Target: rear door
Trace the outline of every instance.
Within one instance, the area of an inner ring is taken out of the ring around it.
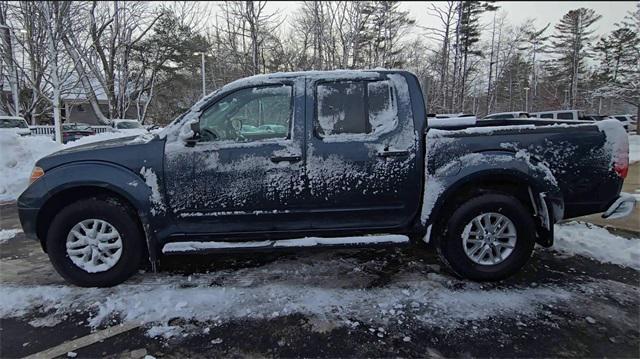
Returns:
[[[306,173],[314,215],[312,221],[315,229],[348,229],[371,228],[373,223],[380,228],[405,226],[417,211],[420,191],[420,174],[416,162],[419,157],[407,81],[401,74],[381,74],[377,79],[350,79],[326,81],[309,81],[307,89],[308,96],[307,105],[307,156]]]

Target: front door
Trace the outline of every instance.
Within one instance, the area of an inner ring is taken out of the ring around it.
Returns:
[[[306,188],[304,183],[302,153],[303,146],[304,80],[242,88],[214,101],[203,110],[199,118],[201,138],[193,148],[186,147],[172,155],[168,151],[167,162],[167,182],[171,208],[183,231],[190,234],[214,235],[218,233],[245,234],[266,231],[284,231],[305,226],[296,220],[296,209],[301,207]]]
[[[314,111],[308,111],[307,120],[311,128],[307,140],[307,172],[311,201],[314,207],[314,229],[348,229],[371,228],[372,224],[380,228],[396,228],[406,226],[417,212],[421,185],[418,161],[418,149],[406,79],[400,74],[381,74],[377,79],[310,82],[307,92],[315,95],[315,101],[308,102],[307,107],[313,106]]]

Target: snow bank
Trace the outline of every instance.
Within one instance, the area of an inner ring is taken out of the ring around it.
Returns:
[[[14,238],[15,238],[16,234],[21,233],[22,233],[22,229],[1,229],[0,232],[0,243],[5,243]]]
[[[584,223],[572,222],[555,226],[555,240],[553,249],[569,254],[585,256],[601,262],[616,264],[640,270],[640,238],[632,239],[628,239],[612,234],[604,228]]]
[[[629,163],[631,164],[636,162],[640,162],[640,135],[629,135]]]
[[[131,136],[131,133],[113,132],[108,132],[91,136],[87,136],[64,145],[59,144],[54,141],[48,136],[20,136],[10,133],[0,133],[0,201],[9,201],[14,200],[25,190],[29,183],[29,178],[32,170],[37,160],[59,150],[93,142],[102,141],[115,138]]]

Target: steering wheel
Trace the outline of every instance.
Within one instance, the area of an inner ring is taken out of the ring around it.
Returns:
[[[236,118],[229,119],[225,121],[225,131],[227,135],[227,139],[244,140],[245,138],[242,133],[242,124],[248,121],[244,118],[240,118],[236,117]]]

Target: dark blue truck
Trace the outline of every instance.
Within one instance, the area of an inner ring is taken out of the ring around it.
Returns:
[[[148,259],[154,269],[163,256],[174,254],[267,250],[298,247],[406,245],[411,241],[431,242],[455,274],[475,280],[498,280],[513,274],[527,262],[536,243],[547,247],[553,244],[553,224],[563,219],[604,211],[604,217],[627,216],[634,206],[633,198],[620,192],[628,167],[628,138],[618,121],[587,122],[522,119],[476,121],[472,118],[427,120],[423,94],[416,77],[409,72],[383,70],[286,73],[256,76],[231,83],[203,99],[159,133],[95,143],[60,151],[37,161],[29,186],[18,200],[19,215],[25,234],[40,241],[57,271],[69,282],[82,286],[111,286],[126,280]]]

